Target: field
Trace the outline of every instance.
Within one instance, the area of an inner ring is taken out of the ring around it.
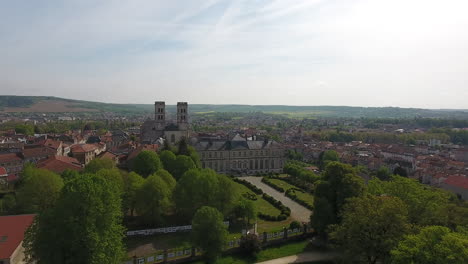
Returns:
[[[3,111],[6,112],[94,112],[99,111],[95,109],[85,108],[79,107],[77,104],[64,101],[48,100],[36,102],[30,106],[26,107],[5,107]]]
[[[297,187],[286,182],[282,180],[278,179],[269,179],[269,181],[276,185],[282,187],[286,192],[289,189],[293,188],[297,188]]]

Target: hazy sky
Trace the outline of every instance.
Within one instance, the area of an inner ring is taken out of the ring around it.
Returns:
[[[121,103],[151,103],[156,100],[165,100],[168,104],[186,100],[190,103],[385,106],[437,108],[468,108],[468,0],[287,0],[273,1],[251,0],[227,1],[169,0],[159,1],[119,0],[14,1],[0,0],[0,94],[33,95],[53,95],[68,98]]]

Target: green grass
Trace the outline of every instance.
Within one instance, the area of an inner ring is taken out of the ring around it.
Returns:
[[[314,202],[314,196],[312,194],[304,192],[295,191],[295,193],[298,199],[304,201],[310,205],[313,206]]]
[[[286,182],[282,180],[276,179],[269,179],[269,181],[278,186],[283,188],[286,192],[289,189],[293,188],[297,188],[297,187]]]
[[[270,247],[263,250],[255,257],[247,257],[238,255],[234,255],[222,257],[215,263],[218,264],[248,264],[265,261],[301,253],[305,251],[308,245],[308,241],[298,241],[300,242],[295,242],[278,246]],[[201,261],[191,263],[194,264],[205,264]]]
[[[261,197],[263,196],[257,194],[257,199],[254,203],[255,207],[256,208],[258,212],[262,212],[266,214],[274,215],[278,215],[282,212]],[[240,194],[245,193],[250,193],[255,195],[250,189],[243,185],[238,183],[234,182],[235,187]]]

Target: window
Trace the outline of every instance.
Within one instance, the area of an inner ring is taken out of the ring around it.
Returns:
[[[175,136],[173,133],[171,136],[171,142],[174,143],[175,143]]]
[[[249,169],[253,169],[253,160],[250,160],[250,165]]]

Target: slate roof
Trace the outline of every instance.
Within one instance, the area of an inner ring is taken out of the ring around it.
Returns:
[[[258,150],[278,148],[282,146],[275,141],[265,141],[261,140],[253,141],[246,141],[245,139],[242,141],[238,140],[232,141],[234,140],[218,141],[212,141],[206,140],[197,142],[194,146],[197,151],[207,151],[236,150]]]

